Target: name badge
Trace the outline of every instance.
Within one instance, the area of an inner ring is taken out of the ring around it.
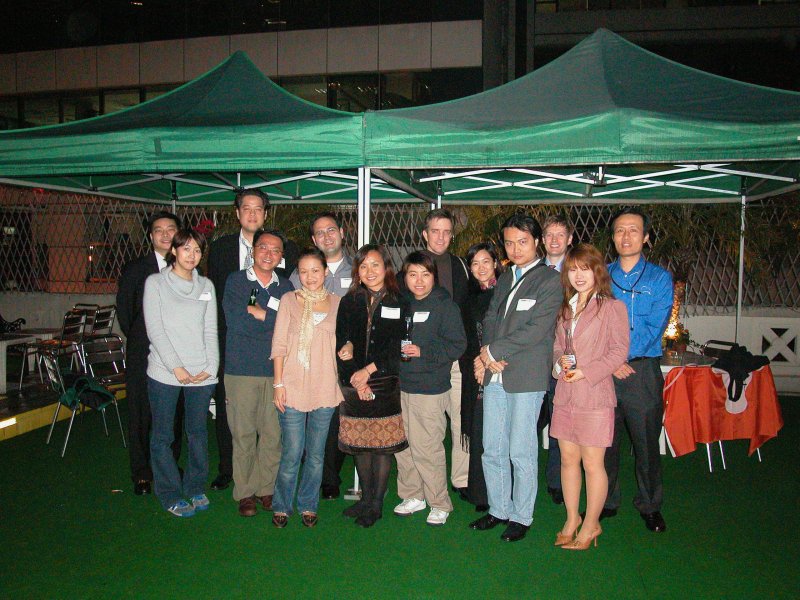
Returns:
[[[347,277],[349,278],[341,278],[340,281],[340,287],[343,288],[348,288],[351,286],[352,282],[352,278]]]
[[[401,312],[399,307],[391,307],[381,306],[381,317],[388,319],[400,319]]]
[[[205,292],[201,293],[198,299],[202,301],[209,301],[213,298],[212,297],[210,290]]]
[[[278,264],[278,268],[285,268],[286,266],[285,258],[281,258],[280,262]]]
[[[428,318],[430,313],[428,312],[415,312],[413,316],[413,322],[415,323],[419,323],[427,321]]]
[[[532,308],[536,303],[536,299],[526,299],[522,298],[518,300],[516,310],[519,311],[526,311]]]
[[[278,311],[280,305],[280,301],[279,299],[274,297],[270,297],[268,303],[267,302],[267,307],[275,311]]]

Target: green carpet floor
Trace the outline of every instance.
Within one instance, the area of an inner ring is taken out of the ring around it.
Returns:
[[[390,514],[397,500],[393,477],[383,519],[366,531],[341,516],[345,500],[321,502],[319,527],[306,530],[295,517],[283,531],[271,526],[268,512],[249,519],[239,517],[229,491],[209,493],[212,509],[189,519],[178,519],[161,510],[154,497],[135,497],[128,476],[126,451],[121,447],[118,430],[105,439],[97,413],[77,422],[64,460],[58,454],[67,424],[57,424],[53,446],[45,446],[46,428],[0,443],[0,598],[409,598],[607,598],[748,599],[800,597],[798,513],[800,506],[800,399],[782,398],[785,428],[762,449],[764,463],[747,456],[747,441],[725,442],[728,470],[723,472],[715,451],[715,473],[708,473],[704,448],[680,460],[664,456],[666,534],[649,533],[629,501],[634,487],[632,458],[624,451],[623,508],[618,516],[605,522],[599,546],[587,552],[567,552],[551,545],[563,521],[563,508],[553,505],[541,485],[533,525],[526,539],[512,545],[499,540],[500,529],[477,533],[466,526],[477,515],[471,507],[454,497],[455,510],[444,528],[427,527],[424,512],[402,520]],[[212,469],[217,459],[214,438],[210,435]],[[344,471],[350,479],[353,465],[348,459]]]

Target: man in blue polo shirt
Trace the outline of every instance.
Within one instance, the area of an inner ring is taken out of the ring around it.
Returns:
[[[612,233],[618,259],[609,265],[614,296],[626,304],[630,326],[630,347],[628,361],[614,373],[617,402],[613,446],[606,451],[605,464],[609,481],[609,493],[600,518],[615,516],[620,505],[619,466],[619,451],[623,429],[627,425],[635,455],[635,467],[638,490],[633,501],[649,530],[657,532],[665,532],[666,526],[661,510],[663,495],[659,439],[663,418],[663,376],[660,369],[660,359],[662,355],[661,340],[668,321],[673,301],[672,277],[669,272],[645,260],[642,249],[649,238],[650,219],[637,208],[626,208],[617,213],[612,220]]]

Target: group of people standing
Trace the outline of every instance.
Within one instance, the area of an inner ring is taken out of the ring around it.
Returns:
[[[563,217],[548,218],[543,231],[531,216],[516,213],[501,226],[507,269],[491,241],[471,246],[464,261],[448,251],[454,234],[454,217],[444,208],[428,213],[422,235],[427,247],[407,255],[398,274],[385,247],[367,244],[350,259],[343,250],[343,231],[332,212],[317,215],[308,227],[312,246],[299,252],[279,231],[263,229],[267,197],[251,189],[237,195],[234,204],[242,230],[211,243],[207,280],[196,271],[208,243],[200,233],[181,228],[175,215],[160,212],[149,222],[154,253],[125,268],[119,290],[120,322],[128,339],[131,469],[136,493],[150,493],[150,481],[163,508],[180,517],[210,507],[204,491],[208,472],[205,414],[214,395],[220,463],[212,489],[224,489],[232,481],[240,515],[247,517],[271,509],[274,527],[285,528],[296,507],[304,526],[316,526],[319,499],[339,497],[344,454],[353,454],[362,494],[344,513],[366,528],[381,518],[394,454],[400,503],[392,511],[403,518],[430,507],[426,522],[433,526],[443,526],[452,510],[444,442],[449,422],[452,440],[450,482],[454,491],[485,514],[469,526],[484,531],[503,524],[502,540],[522,540],[532,522],[538,482],[537,425],[543,404],[548,407],[551,440],[547,474],[548,491],[555,502],[566,504],[566,522],[556,536],[556,546],[585,550],[601,533],[600,520],[615,515],[620,501],[618,467],[621,430],[627,425],[634,446],[638,491],[633,502],[652,531],[664,531],[658,439],[661,421],[660,341],[673,299],[670,274],[643,258],[649,224],[645,215],[634,208],[620,212],[613,220],[613,238],[619,259],[607,267],[599,251],[583,243],[571,248],[573,228]],[[181,419],[190,452],[185,473],[179,470]],[[587,510],[580,514],[581,464],[586,473]],[[545,258],[538,257],[539,244],[544,241]]]

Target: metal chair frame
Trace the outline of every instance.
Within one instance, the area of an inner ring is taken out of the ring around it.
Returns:
[[[83,363],[80,348],[82,342],[86,324],[86,313],[69,311],[63,317],[61,332],[58,337],[48,340],[41,340],[25,344],[19,376],[18,389],[22,390],[22,383],[27,363],[29,357],[35,354],[41,382],[44,383],[41,358],[43,353],[50,353],[58,357],[72,354],[71,363],[75,362],[76,354],[79,367],[83,368]]]
[[[117,335],[111,335],[85,343],[87,374],[103,385],[115,397],[111,402],[114,406],[120,430],[123,447],[127,448],[122,421],[116,396],[120,389],[124,389],[125,366],[123,342]],[[41,357],[47,372],[51,387],[59,396],[47,438],[46,443],[49,444],[60,410],[62,403],[59,399],[67,392],[62,373],[59,367],[57,357],[49,353],[43,353]],[[79,398],[73,408],[61,453],[64,457],[76,414],[80,407],[82,415],[85,405]],[[107,406],[98,409],[102,417],[105,436],[110,437],[105,414]]]

